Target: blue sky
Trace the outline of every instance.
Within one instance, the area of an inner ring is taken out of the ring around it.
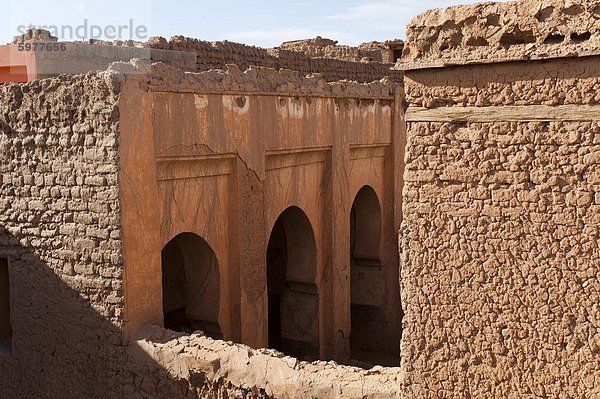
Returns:
[[[121,29],[122,36],[129,37],[130,19],[133,27],[142,26],[148,30],[147,35],[168,37],[177,34],[208,40],[228,40],[267,47],[275,46],[283,41],[319,36],[332,38],[343,44],[355,45],[366,41],[404,38],[405,25],[414,16],[425,9],[477,2],[472,0],[334,0],[266,1],[217,0],[205,1],[177,0],[166,1],[116,0],[62,0],[55,2],[36,0],[0,0],[5,12],[0,15],[0,43],[9,43],[18,32],[18,28],[32,24],[36,26],[47,25],[58,27],[71,26],[74,31],[88,20],[88,28],[78,30],[90,34],[90,24],[104,28],[111,26],[128,25]],[[64,33],[69,35],[69,27]]]

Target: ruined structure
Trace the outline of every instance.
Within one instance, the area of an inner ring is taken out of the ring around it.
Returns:
[[[140,60],[112,64],[107,71],[3,85],[2,159],[2,260],[10,275],[10,305],[2,359],[3,391],[10,396],[127,396],[136,393],[172,395],[185,388],[193,397],[201,392],[245,392],[253,389],[223,380],[232,373],[224,359],[212,368],[217,380],[191,379],[166,384],[170,377],[144,341],[135,344],[136,331],[151,323],[182,332],[202,330],[209,336],[259,348],[274,348],[304,360],[335,359],[340,363],[399,365],[400,316],[397,238],[402,154],[402,92],[399,84],[387,78],[367,84],[344,82],[328,83],[319,76],[303,77],[298,72],[252,67],[244,72],[232,64],[223,71],[187,72],[168,64],[185,58],[180,51],[154,49],[167,63]],[[396,381],[397,372],[370,373],[355,371],[365,379],[341,378],[342,390],[363,391],[365,383],[378,393],[381,380]],[[53,350],[45,372],[30,368],[50,341]],[[87,57],[85,50],[102,51],[101,44],[69,44],[77,61]],[[265,355],[262,376],[281,358],[274,352]],[[272,382],[262,388],[265,398],[286,389]],[[327,374],[328,364],[297,375]],[[36,65],[52,65],[54,58],[37,55]],[[106,46],[109,53],[130,51],[128,47]],[[274,370],[292,366],[298,361],[289,358]],[[142,357],[136,347],[149,349]],[[133,55],[148,48],[133,48]]]
[[[404,42],[400,40],[392,40],[384,42],[373,42],[365,43],[357,47],[338,45],[338,41],[318,37],[313,39],[285,42],[278,47],[278,49],[300,52],[312,58],[331,58],[359,62],[367,62],[374,61],[386,64],[391,63],[395,63],[402,55],[404,46]]]
[[[323,48],[323,43],[317,42],[310,46],[311,51],[304,47],[300,52],[297,48],[291,49],[286,46],[273,49],[265,49],[226,41],[222,42],[210,42],[178,36],[167,40],[161,37],[153,37],[146,43],[127,41],[104,42],[96,40],[88,42],[59,42],[46,31],[32,31],[27,34],[15,37],[13,43],[7,46],[0,46],[0,83],[11,82],[20,82],[51,77],[66,73],[75,74],[104,70],[114,61],[128,61],[133,58],[165,63],[187,72],[201,72],[213,69],[224,69],[227,64],[236,64],[242,71],[254,66],[297,71],[304,75],[318,73],[327,81],[350,80],[366,83],[386,77],[395,82],[402,82],[402,72],[391,69],[402,47],[402,42],[396,41],[385,44],[366,44],[358,48],[346,46],[327,45]],[[33,43],[44,44],[48,46],[39,51],[23,51],[19,47],[19,43]],[[362,62],[351,55],[359,53],[363,55],[368,54],[372,62]],[[362,47],[369,47],[368,52]]]
[[[0,391],[3,397],[156,397],[334,398],[558,397],[591,398],[600,396],[600,290],[599,277],[600,174],[598,32],[600,1],[577,3],[524,1],[433,10],[416,17],[409,26],[406,46],[396,42],[347,48],[320,37],[267,50],[225,42],[209,43],[187,38],[154,39],[144,44],[68,43],[74,76],[51,73],[59,58],[37,54],[14,59],[14,45],[0,49],[4,81],[29,80],[0,86]],[[403,56],[392,71],[390,62],[402,48]]]

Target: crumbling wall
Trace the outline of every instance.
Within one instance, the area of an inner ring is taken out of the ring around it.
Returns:
[[[383,43],[371,42],[357,47],[326,45],[328,39],[314,39],[304,46],[305,41],[284,44],[279,48],[267,49],[230,42],[210,42],[179,36],[175,36],[168,41],[161,37],[150,38],[147,43],[131,41],[113,41],[91,40],[87,42],[64,42],[62,51],[47,51],[33,54],[27,66],[30,79],[46,78],[56,76],[63,73],[77,74],[106,69],[112,62],[125,61],[136,58],[150,60],[154,62],[162,62],[186,71],[199,72],[215,69],[224,69],[227,64],[236,64],[243,70],[256,66],[297,71],[304,75],[319,74],[327,81],[347,80],[367,83],[388,77],[395,82],[402,82],[402,72],[392,69],[395,48],[396,54],[403,45],[401,41],[395,41]],[[0,64],[11,65],[11,60],[22,59],[16,44],[28,41],[51,43],[57,40],[49,31],[29,29],[25,34],[14,37],[12,45],[0,46],[3,53],[0,59]]]
[[[315,73],[321,74],[326,81],[350,80],[361,82],[370,82],[381,79],[387,76],[394,81],[398,82],[402,81],[402,72],[389,69],[392,65],[375,62],[356,62],[345,60],[329,58],[314,58],[301,52],[277,48],[269,50],[231,42],[208,42],[175,35],[170,41],[160,38],[149,39],[148,46],[155,49],[172,50],[192,52],[197,55],[196,71],[204,71],[212,69],[223,69],[226,64],[237,64],[242,71],[252,66],[257,66],[298,71],[305,75]]]
[[[434,66],[482,61],[489,63],[504,59],[522,60],[555,57],[568,57],[579,54],[598,53],[598,46],[600,39],[600,0],[580,1],[580,2],[553,0],[527,0],[502,3],[489,2],[427,11],[412,20],[407,29],[407,45],[404,50],[403,58],[399,61],[405,68],[415,61],[420,65],[428,64]]]
[[[317,37],[312,39],[300,40],[285,42],[276,48],[283,50],[288,50],[302,53],[312,58],[330,58],[356,62],[389,62],[387,59],[387,47],[384,43],[372,42],[361,45],[356,47],[344,45],[338,45],[339,42],[329,39]]]
[[[116,380],[125,358],[125,352],[120,330],[122,323],[122,265],[117,177],[119,138],[117,102],[118,95],[102,73],[73,77],[66,76],[23,84],[7,84],[0,87],[0,257],[8,259],[10,279],[12,332],[12,353],[0,355],[0,396],[8,398],[28,397],[118,397],[122,388]]]
[[[597,397],[600,393],[600,281],[599,223],[600,219],[600,136],[598,87],[600,76],[597,57],[521,62],[465,66],[429,69],[429,57],[410,61],[406,75],[407,115],[407,150],[401,237],[401,295],[405,312],[402,343],[403,393],[408,397],[495,397],[512,398],[535,397]],[[452,60],[443,53],[436,54],[442,64]],[[408,43],[412,49],[423,43]]]
[[[128,351],[128,361],[132,371],[136,373],[135,384],[138,394],[143,397],[201,398],[216,397],[272,398],[285,399],[299,398],[398,399],[398,385],[399,368],[386,368],[378,367],[368,370],[338,365],[332,362],[320,362],[308,363],[299,361],[276,351],[267,349],[255,350],[243,345],[213,340],[199,333],[190,336],[179,334],[157,327],[146,327],[138,332]]]
[[[130,41],[115,41],[111,42],[96,40],[91,40],[87,42],[64,42],[56,43],[57,39],[47,30],[35,29],[29,29],[25,34],[14,37],[13,43],[5,46],[0,46],[0,64],[5,71],[3,81],[17,82],[55,77],[64,74],[83,74],[88,72],[101,71],[105,70],[114,62],[122,61],[127,62],[132,59],[142,59],[166,63],[174,67],[186,70],[194,70],[196,63],[196,55],[190,52],[172,51],[148,48],[145,43]],[[61,46],[53,51],[19,51],[19,45],[25,42],[46,45]],[[27,72],[23,81],[22,70]],[[21,66],[21,70],[16,69]]]

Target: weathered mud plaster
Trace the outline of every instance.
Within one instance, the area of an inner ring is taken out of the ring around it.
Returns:
[[[178,36],[173,37],[168,41],[161,37],[150,38],[148,42],[91,40],[87,42],[60,42],[46,30],[30,30],[26,33],[15,37],[11,44],[0,46],[0,83],[9,82],[23,82],[66,74],[77,74],[104,70],[113,62],[120,61],[127,62],[134,58],[157,62],[162,62],[182,70],[199,72],[215,69],[225,69],[226,64],[236,64],[243,70],[252,66],[299,71],[303,75],[318,73],[327,81],[349,80],[361,82],[371,82],[387,77],[398,83],[402,81],[402,72],[392,69],[394,57],[398,56],[402,47],[402,41],[397,41],[386,44],[368,43],[360,47],[338,46],[327,46],[322,53],[316,50],[316,43],[310,46],[311,50],[295,48],[291,50],[282,48],[266,49],[230,42],[209,42]],[[44,51],[22,51],[19,45],[46,46]],[[371,55],[368,59],[358,55]]]
[[[408,397],[597,397],[600,393],[600,289],[599,254],[600,182],[597,172],[600,146],[597,85],[600,77],[599,56],[583,56],[586,50],[597,51],[597,2],[529,2],[486,4],[430,11],[410,23],[405,77],[407,102],[407,144],[402,227],[400,232],[402,301],[405,307],[402,347],[403,396]],[[543,43],[553,31],[566,36],[564,44]],[[589,31],[592,37],[584,43],[575,43],[571,38]],[[522,37],[526,31],[528,44],[502,42]],[[519,57],[542,60],[513,62]]]
[[[600,393],[600,254],[600,135],[599,56],[595,54],[595,2],[580,4],[524,2],[480,5],[428,13],[412,22],[403,69],[407,69],[404,89],[391,79],[364,85],[262,68],[187,73],[169,66],[138,61],[113,64],[107,72],[6,85],[0,87],[0,183],[0,265],[8,264],[12,296],[12,353],[0,356],[2,395],[41,397],[211,397],[215,396],[348,398],[545,397],[597,398]],[[314,253],[310,302],[318,307],[318,324],[311,324],[321,358],[348,361],[351,327],[351,217],[354,198],[368,185],[381,204],[380,268],[385,274],[383,279],[385,327],[372,329],[374,338],[393,349],[398,343],[398,324],[404,311],[401,368],[361,370],[323,362],[304,363],[268,350],[255,350],[268,344],[266,250],[277,219],[291,206],[302,210],[314,234]],[[168,333],[156,325],[163,324],[161,249],[181,232],[200,235],[212,249],[220,267],[218,323],[224,338],[250,346]],[[200,55],[204,43],[180,38],[158,45],[183,46]],[[399,288],[397,230],[400,234],[401,278]],[[557,46],[553,29],[565,36],[564,46]],[[211,64],[199,62],[190,69],[202,71]],[[256,49],[261,62],[276,62]]]
[[[0,46],[0,82],[24,82],[32,80],[54,77],[64,74],[83,74],[89,72],[106,70],[112,62],[122,61],[127,62],[133,58],[151,60],[157,62],[164,62],[175,67],[185,69],[194,69],[196,61],[196,55],[188,52],[162,50],[145,47],[141,43],[137,46],[124,44],[114,44],[91,42],[57,42],[44,37],[23,35],[23,37],[17,37],[12,44]],[[38,51],[23,51],[20,47],[26,40],[29,45],[60,46]]]
[[[372,42],[364,43],[356,47],[343,45],[339,45],[337,41],[319,37],[310,39],[291,41],[282,43],[277,49],[299,52],[313,58],[330,58],[358,62],[369,62],[374,61],[388,64],[395,62],[395,58],[401,55],[404,44],[402,40],[394,40],[383,42]]]
[[[222,42],[209,42],[181,36],[175,36],[168,40],[160,37],[152,38],[148,41],[147,46],[153,49],[183,51],[192,53],[196,55],[196,65],[195,70],[199,72],[214,69],[223,69],[225,64],[237,64],[243,71],[252,66],[258,66],[277,69],[287,69],[298,71],[304,75],[314,73],[320,73],[326,81],[350,80],[361,82],[370,82],[387,77],[396,82],[401,82],[402,74],[398,71],[392,70],[393,58],[388,55],[384,61],[383,50],[375,51],[379,53],[379,58],[373,54],[374,61],[361,62],[357,57],[350,57],[351,53],[366,53],[358,48],[349,48],[345,51],[337,46],[331,46],[329,50],[319,51],[311,51],[314,47],[310,49],[293,47],[283,45],[270,50],[226,41]],[[401,44],[395,43],[391,47],[397,48]]]
[[[161,248],[178,232],[196,232],[209,242],[221,265],[219,322],[226,338],[258,347],[266,347],[265,248],[275,220],[290,204],[302,208],[313,226],[318,252],[319,323],[318,338],[321,357],[348,360],[350,331],[349,242],[350,215],[355,194],[368,184],[378,196],[382,209],[380,259],[386,274],[385,328],[377,329],[378,340],[393,351],[398,349],[400,320],[396,236],[401,188],[393,179],[402,173],[402,134],[400,90],[387,80],[366,85],[326,82],[317,77],[301,78],[289,72],[264,69],[217,71],[198,74],[183,74],[173,68],[136,61],[114,65],[105,72],[4,85],[0,88],[0,139],[1,169],[0,258],[8,261],[11,293],[11,353],[0,355],[1,394],[8,397],[156,397],[161,392],[176,392],[182,384],[199,388],[215,374],[189,373],[189,381],[169,367],[178,363],[178,346],[161,347],[162,358],[150,347],[131,358],[127,353],[131,333],[145,323],[163,323],[161,288]],[[395,373],[299,363],[294,374],[299,382],[296,395],[343,397],[348,392],[372,392],[373,397],[388,397],[397,390]],[[261,380],[255,390],[237,380],[227,381],[228,372],[211,381],[206,396],[233,389],[253,397],[280,397],[280,389]],[[261,356],[249,351],[277,374],[288,367],[273,366],[281,355],[267,352]],[[240,346],[200,340],[207,348],[215,345],[240,351]],[[203,364],[203,350],[193,356],[196,367]],[[244,361],[235,370],[253,375]],[[198,338],[179,338],[193,347]],[[322,376],[321,383],[310,384],[312,375]]]

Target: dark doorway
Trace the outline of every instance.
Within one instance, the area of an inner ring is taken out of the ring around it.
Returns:
[[[313,231],[308,218],[300,208],[290,207],[280,215],[272,230],[267,250],[268,319],[269,347],[279,350],[297,358],[307,360],[316,360],[319,356],[319,297],[316,282],[316,244]]]
[[[376,364],[384,366],[399,366],[399,352],[390,350],[389,338],[385,333],[388,328],[388,321],[386,317],[386,306],[388,302],[386,271],[381,261],[381,207],[375,191],[370,186],[364,186],[357,194],[352,207],[350,219],[351,294],[351,331],[350,338],[351,358],[356,361],[362,362],[368,367]]]
[[[172,239],[164,248],[162,252],[163,311],[165,328],[177,331],[190,333],[197,330],[202,330],[207,335],[216,339],[223,339],[219,323],[220,279],[218,261],[211,247],[200,237],[192,233],[183,233]]]

